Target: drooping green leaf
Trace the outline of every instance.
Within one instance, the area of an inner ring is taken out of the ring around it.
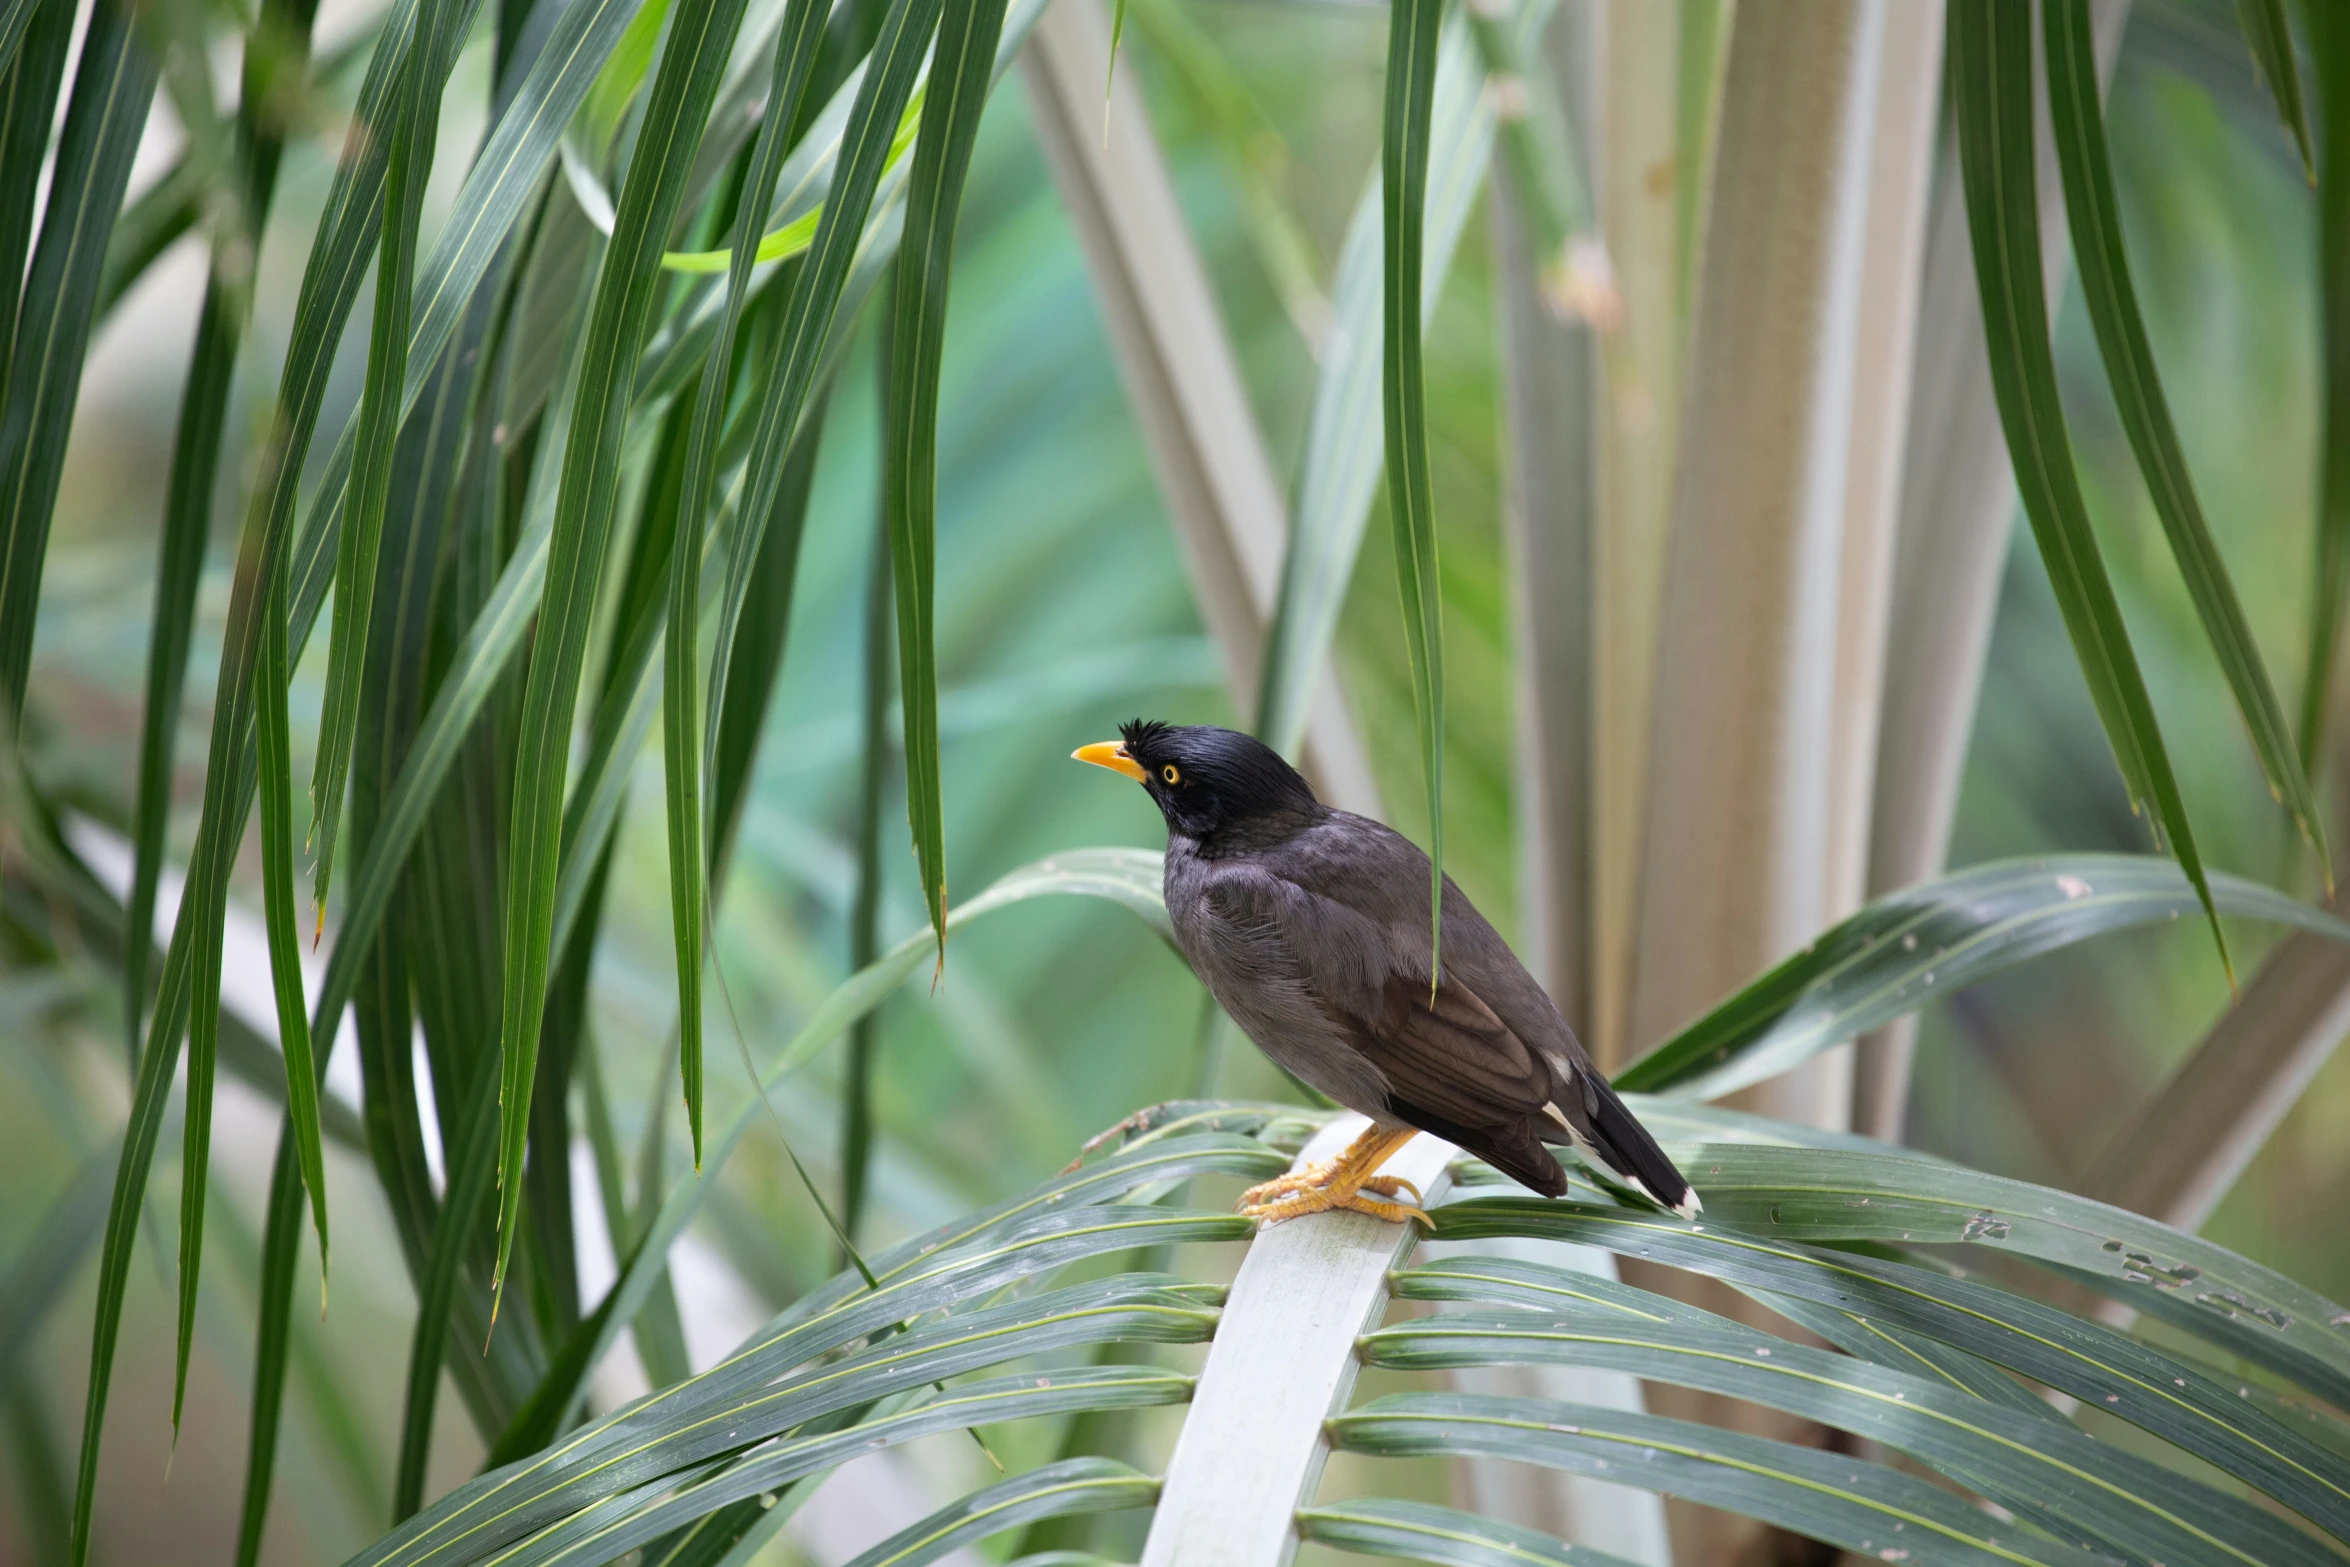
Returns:
[[[2042,8],[2053,137],[2064,188],[2074,256],[2085,300],[2124,427],[2176,561],[2270,785],[2314,849],[2330,890],[2331,872],[2320,812],[2246,617],[2197,499],[2159,377],[2130,275],[2107,148],[2088,0],[2059,0]],[[2255,11],[2282,25],[2281,0],[2242,0],[2248,27]],[[2298,110],[2297,91],[2288,100]]]
[[[347,142],[303,276],[278,402],[239,549],[208,751],[205,800],[189,873],[139,1069],[101,1264],[75,1509],[74,1567],[86,1560],[108,1388],[136,1227],[185,1028],[189,1054],[188,1134],[184,1139],[183,1211],[201,1214],[208,1154],[211,1075],[219,1022],[221,935],[229,878],[257,786],[253,674],[259,662],[265,587],[278,554],[287,548],[299,480],[333,355],[376,234],[383,163],[380,144],[360,133]],[[324,597],[331,530],[323,527],[297,544],[290,585],[293,608],[290,647],[300,647]],[[181,1382],[200,1267],[202,1227],[183,1225]],[[389,88],[389,62],[373,59],[360,95],[360,125],[379,114]],[[414,0],[397,0],[382,34],[388,42],[404,38],[414,20]],[[469,25],[474,0],[457,8]]]
[[[2299,75],[2283,0],[2237,0],[2238,18],[2258,72],[2276,104],[2282,122],[2294,140],[2304,171],[2313,185],[2318,179]]]
[[[277,1447],[282,1421],[286,1373],[291,1337],[292,1285],[302,1221],[304,1183],[291,1119],[284,1119],[281,1126],[265,1218],[246,1475],[239,1525],[237,1567],[254,1567],[258,1563],[268,1513]]]
[[[453,1296],[495,1173],[498,1148],[498,1079],[486,1068],[479,1070],[461,1141],[451,1150],[449,1187],[433,1237],[430,1265],[421,1285],[409,1361],[400,1455],[394,1494],[395,1521],[410,1517],[420,1506],[430,1448],[432,1420]]]
[[[2197,891],[2232,986],[2233,971],[2207,877],[2147,691],[2086,512],[2060,402],[2049,335],[2038,229],[2029,12],[2004,6],[1958,6],[1949,19],[1949,75],[1993,387],[2017,485],[2079,664],[2135,809],[2149,809],[2157,840],[2166,842]]]
[[[2323,400],[2318,439],[2318,507],[2309,648],[2304,668],[2298,750],[2304,768],[2316,772],[2328,720],[2344,596],[2350,595],[2350,114],[2339,107],[2350,103],[2350,19],[2334,6],[2318,5],[2307,8],[2320,103],[2334,110],[2321,116],[2318,152],[2316,277],[2321,323],[2320,366]]]
[[[4,70],[14,62],[16,52],[40,0],[7,0],[6,4],[0,7],[0,70]]]
[[[457,8],[457,0],[422,0],[385,124],[371,129],[388,143],[384,203],[369,347],[352,474],[338,551],[327,682],[311,786],[311,843],[315,850],[313,900],[321,927],[337,849],[338,831],[358,724],[383,527],[391,487],[393,459],[406,402],[410,294],[423,200],[436,148],[444,67],[435,52],[459,40],[444,37],[444,17]]]
[[[1384,256],[1382,313],[1384,441],[1387,492],[1429,813],[1431,990],[1441,965],[1444,692],[1441,603],[1421,357],[1423,238],[1441,0],[1396,0],[1391,4],[1382,166]]]
[[[884,422],[883,514],[889,542],[895,600],[908,809],[917,868],[943,964],[947,899],[942,791],[937,724],[937,683],[934,614],[937,399],[956,215],[986,100],[1005,12],[1005,0],[945,0],[924,111],[925,131],[916,144],[896,273]]]
[[[323,1309],[329,1248],[318,1075],[311,1046],[293,890],[296,881],[287,688],[292,680],[287,644],[287,561],[278,561],[264,602],[262,655],[257,668],[259,790],[269,959],[285,1073],[288,1122],[319,1242]]]
[[[1133,850],[1085,850],[1047,860],[1012,873],[950,914],[950,930],[988,913],[1042,895],[1074,893],[1118,903],[1156,923],[1165,920],[1156,856]],[[581,1379],[564,1397],[566,1410],[584,1387],[584,1379],[635,1317],[663,1274],[667,1253],[700,1208],[736,1147],[762,1112],[757,1103],[745,1106],[725,1133],[713,1142],[701,1168],[671,1189],[645,1227],[638,1255],[624,1268],[612,1291],[619,1301],[578,1373]],[[933,944],[926,933],[910,937],[838,987],[813,1013],[759,1076],[758,1089],[764,1095],[847,1031],[854,1022],[905,983]],[[896,1251],[872,1260],[885,1279]],[[1006,1210],[980,1216],[976,1222],[998,1222]],[[1264,1155],[1264,1161],[1278,1166],[1279,1155]],[[1057,1184],[1037,1200],[1050,1201]]]
[[[571,720],[617,494],[620,451],[640,342],[659,290],[658,254],[683,197],[684,185],[740,22],[744,0],[684,0],[676,9],[621,195],[614,239],[604,255],[586,330],[521,720],[506,875],[498,1244],[493,1296],[502,1290],[521,1204],[529,1105],[547,987]]]
[[[721,661],[712,668],[707,706],[723,712],[729,673],[726,663],[744,608],[752,566],[757,559],[789,454],[857,256],[897,126],[913,94],[938,17],[941,0],[892,0],[858,86],[840,144],[813,245],[794,278],[773,358],[775,365],[759,408],[738,511],[742,524],[733,530],[715,644]]]
[[[269,45],[246,50],[237,131],[245,229],[214,246],[176,428],[162,525],[133,818],[135,861],[126,927],[124,994],[129,1047],[135,1058],[143,1014],[157,890],[162,867],[180,709],[236,355],[251,303],[251,255],[271,204],[284,140],[283,127],[261,109],[307,61],[316,0],[272,0],[263,7],[254,32]],[[193,221],[197,199],[192,163],[184,160],[118,220],[98,309],[103,314],[125,235],[149,205],[167,195],[175,202],[178,226],[155,221],[154,253]]]
[[[1620,1089],[1716,1096],[1775,1075],[1842,1040],[1858,1035],[2008,967],[2097,935],[2177,918],[2198,908],[2202,898],[2172,861],[2151,856],[2083,855],[1992,862],[1888,895],[1837,925],[1621,1072],[1615,1081]],[[2258,884],[2219,874],[2209,878],[2210,907],[2350,940],[2350,923]]]
[[[1384,209],[1381,188],[1365,192],[1350,223],[1332,291],[1332,320],[1317,379],[1296,508],[1258,699],[1256,731],[1277,750],[1296,753],[1364,535],[1380,472],[1382,427],[1377,411],[1382,360]],[[1474,201],[1483,184],[1495,134],[1492,104],[1465,20],[1457,17],[1442,33],[1428,143],[1421,314],[1430,313]],[[1524,48],[1551,13],[1548,0],[1527,0],[1513,9],[1512,24]]]
[[[1327,1426],[1334,1449],[1378,1456],[1480,1455],[1531,1463],[1649,1489],[1750,1516],[1860,1554],[1927,1566],[2035,1563],[2056,1567],[2087,1567],[2100,1558],[1996,1520],[1926,1481],[1862,1460],[1701,1425],[1588,1405],[1455,1394],[1399,1394],[1335,1416]]]
[[[680,1066],[694,1163],[701,1163],[703,1134],[701,977],[708,898],[709,837],[703,815],[703,759],[699,617],[703,552],[718,464],[720,432],[732,383],[735,341],[749,296],[761,217],[768,210],[787,149],[785,132],[794,123],[822,35],[826,8],[815,0],[791,0],[776,42],[762,129],[754,146],[738,209],[724,314],[704,366],[678,490],[676,531],[682,544],[673,552],[663,676],[663,740],[673,933],[679,993]]]
[[[54,113],[77,9],[69,0],[36,0],[16,54],[0,84],[0,277],[11,281],[0,283],[0,370],[4,370],[19,330],[22,285],[40,179],[54,125]],[[0,390],[8,384],[0,374]]]
[[[123,197],[154,90],[157,70],[126,6],[100,0],[83,35],[73,91],[59,140],[38,244],[24,282],[7,369],[5,410],[0,410],[0,704],[0,722],[21,725],[40,588],[56,498],[109,237]],[[32,170],[11,170],[7,178],[31,182]],[[14,272],[0,292],[13,292]]]

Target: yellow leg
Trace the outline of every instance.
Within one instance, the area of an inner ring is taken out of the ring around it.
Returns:
[[[1383,1129],[1373,1125],[1358,1137],[1335,1161],[1317,1164],[1250,1189],[1242,1198],[1239,1211],[1269,1226],[1292,1218],[1338,1209],[1367,1213],[1390,1222],[1429,1221],[1426,1214],[1417,1204],[1421,1194],[1415,1186],[1401,1178],[1377,1176],[1377,1169],[1417,1133],[1410,1127]],[[1409,1190],[1413,1202],[1381,1201],[1379,1197],[1393,1198]]]

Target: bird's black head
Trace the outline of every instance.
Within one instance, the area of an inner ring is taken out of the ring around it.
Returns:
[[[1139,781],[1161,809],[1171,831],[1203,840],[1230,826],[1266,818],[1313,813],[1320,809],[1305,779],[1277,753],[1249,735],[1210,726],[1179,726],[1137,719],[1121,726],[1122,740],[1086,746],[1074,753],[1075,758],[1118,771]]]

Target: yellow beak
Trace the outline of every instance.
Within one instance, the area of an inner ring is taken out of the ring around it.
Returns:
[[[1121,773],[1138,782],[1145,782],[1148,776],[1145,770],[1126,753],[1123,743],[1118,741],[1106,741],[1086,745],[1071,753],[1074,759]]]

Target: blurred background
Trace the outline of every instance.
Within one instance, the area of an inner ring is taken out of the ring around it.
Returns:
[[[1055,849],[1164,841],[1146,799],[1066,757],[1134,715],[1241,725],[1129,407],[1077,235],[1040,153],[1024,77],[1010,76],[989,107],[963,214],[941,399],[938,640],[950,891],[962,898]],[[2314,196],[2222,0],[2141,0],[2130,8],[2108,108],[2129,256],[2189,462],[2262,650],[2293,706],[2310,611],[2319,365]],[[1291,1090],[1251,1049],[1218,1047],[1184,964],[1140,923],[1083,901],[1042,899],[960,933],[934,988],[924,972],[874,1022],[876,1148],[864,1235],[886,1241],[1023,1188],[1069,1161],[1084,1138],[1143,1105],[1196,1092],[1282,1099]],[[1140,87],[1280,477],[1295,483],[1340,241],[1377,159],[1385,10],[1350,0],[1131,0],[1117,69]],[[857,347],[832,398],[785,658],[719,919],[726,1007],[713,1015],[709,1080],[714,1125],[748,1101],[734,1023],[764,1058],[848,972],[881,407],[870,345]],[[205,260],[192,236],[161,257],[105,322],[83,379],[38,624],[25,755],[54,797],[119,834],[131,810],[158,521]],[[1912,1142],[1989,1170],[2071,1186],[2229,1003],[2207,931],[2186,921],[2067,951],[1935,1004],[1924,1015],[1907,1119]],[[1483,196],[1425,331],[1448,669],[1446,867],[1506,934],[1519,934],[1521,847],[1500,302]],[[241,1481],[261,1210],[278,1114],[266,1100],[223,1078],[204,1307],[184,1429],[169,1445],[175,1115],[156,1169],[153,1237],[133,1272],[101,1489],[104,1560],[227,1560]],[[2057,360],[2091,510],[2209,861],[2308,897],[2316,876],[2272,801],[2144,494],[2074,288],[2055,313]],[[330,1311],[295,1310],[293,1375],[267,1561],[337,1560],[381,1530],[413,1298],[371,1172],[330,1144],[337,1237]],[[2146,851],[2036,555],[2018,518],[1966,758],[1949,863],[2062,850]],[[78,1210],[97,1228],[127,1096],[118,997],[93,964],[0,970],[0,1258],[58,1241],[43,1219]],[[661,1190],[686,1162],[674,1097],[674,977],[657,743],[638,758],[593,971],[590,1039],[636,1193]],[[42,1563],[60,1554],[87,1364],[94,1245],[41,1297],[0,1299],[0,1562]],[[753,1132],[673,1269],[685,1352],[696,1366],[839,1263],[770,1126]],[[2350,1295],[2350,1059],[2335,1058],[2276,1131],[2205,1232],[2338,1298]],[[1383,503],[1376,503],[1333,655],[1389,820],[1424,842],[1428,825]],[[339,137],[325,124],[289,145],[233,412],[225,486],[241,496]],[[239,506],[222,505],[200,602],[172,828],[175,864],[193,833]],[[832,1051],[777,1099],[784,1131],[818,1183],[838,1180],[840,1054]],[[486,117],[487,38],[469,47],[448,95],[425,236],[436,233]],[[925,923],[898,791],[884,801],[883,943]],[[431,1494],[469,1474],[481,1451],[456,1400],[444,1400]],[[318,637],[294,684],[295,767],[307,769],[326,665]],[[374,23],[374,0],[327,0],[317,24],[322,56]],[[179,135],[159,100],[132,193],[170,166]],[[346,339],[325,428],[359,398],[364,323]],[[773,1562],[844,1558],[813,1526],[772,1548]],[[234,899],[259,932],[259,858],[250,838]],[[600,1402],[643,1386],[631,1345],[599,1383]],[[2274,932],[2231,922],[2238,972],[2249,974]],[[913,1457],[969,1479],[983,1461],[966,1442]]]

